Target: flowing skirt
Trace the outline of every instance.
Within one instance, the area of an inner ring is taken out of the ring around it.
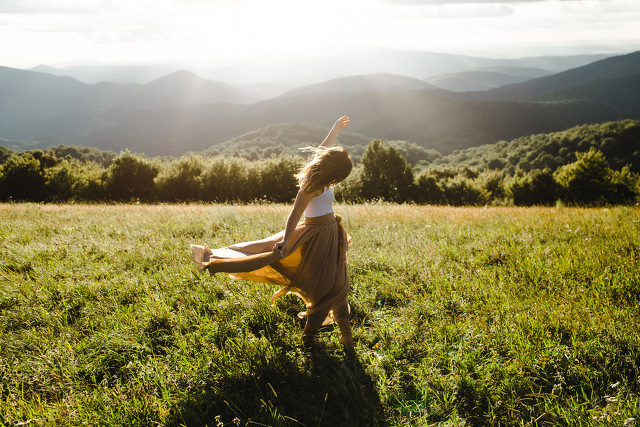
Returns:
[[[305,302],[306,312],[299,313],[300,317],[308,316],[308,321],[325,325],[349,316],[349,307],[347,303],[347,296],[350,286],[347,268],[347,249],[350,239],[341,222],[341,217],[332,213],[318,217],[307,218],[296,227],[290,239],[285,253],[281,254],[273,252],[273,246],[283,238],[284,231],[261,240],[241,243],[213,250],[206,246],[191,245],[195,266],[201,271],[208,269],[211,274],[222,272],[230,273],[230,278],[276,284],[282,286],[271,298],[272,305],[277,298],[288,293],[296,294]]]

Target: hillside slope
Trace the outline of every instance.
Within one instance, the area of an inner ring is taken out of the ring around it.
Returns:
[[[552,171],[560,166],[576,161],[576,153],[589,151],[592,147],[602,151],[613,169],[618,170],[628,164],[633,172],[640,172],[640,120],[623,120],[599,124],[581,125],[559,132],[532,135],[472,148],[460,151],[436,160],[434,164],[439,166],[472,167],[479,170],[492,169],[503,170],[510,175],[518,171],[528,172],[533,169],[548,169]]]
[[[372,74],[333,79],[322,83],[307,86],[290,91],[281,97],[287,97],[311,95],[344,94],[355,92],[382,92],[398,90],[417,90],[438,89],[434,86],[421,80],[398,75],[383,73]]]
[[[284,124],[270,125],[217,144],[202,152],[206,156],[214,156],[218,155],[242,157],[252,160],[260,159],[283,155],[298,155],[307,156],[299,149],[308,146],[316,146],[323,140],[327,133],[327,126],[315,126],[298,123],[288,123]],[[437,151],[427,150],[413,143],[402,141],[386,141],[400,152],[410,164],[415,164],[423,160],[432,161],[441,156]],[[340,134],[338,143],[346,148],[355,162],[359,161],[365,149],[374,138],[346,131]]]
[[[608,58],[580,67],[549,76],[535,79],[522,83],[498,88],[488,93],[492,99],[512,100],[517,99],[560,99],[569,88],[587,87],[595,82],[606,81],[613,82],[621,79],[621,85],[625,85],[628,78],[640,75],[640,52],[635,52],[630,54]],[[579,95],[586,98],[589,94],[589,90],[582,90]]]
[[[512,84],[519,83],[551,74],[551,72],[542,69],[511,67],[495,67],[482,69],[465,71],[457,73],[440,75],[425,79],[425,81],[441,89],[456,92],[485,91]]]

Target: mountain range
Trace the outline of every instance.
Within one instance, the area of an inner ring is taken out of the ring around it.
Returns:
[[[588,64],[566,69],[557,64],[575,62],[577,58],[553,58],[521,59],[516,68],[490,60],[456,57],[459,70],[451,66],[439,77],[431,74],[437,66],[424,67],[423,78],[397,74],[387,72],[349,75],[295,88],[273,98],[260,100],[260,96],[225,82],[206,79],[187,71],[176,71],[147,83],[126,83],[106,82],[87,84],[71,77],[49,74],[43,66],[37,71],[0,67],[0,137],[13,146],[33,146],[36,140],[41,147],[59,144],[92,146],[115,151],[126,149],[151,155],[179,155],[188,151],[201,151],[248,132],[276,123],[296,123],[329,127],[336,117],[346,113],[353,119],[349,131],[371,138],[408,141],[445,154],[461,149],[532,134],[562,130],[580,124],[640,117],[640,52],[597,60]],[[344,73],[365,65],[356,64],[339,70]],[[550,74],[551,62],[562,70]]]

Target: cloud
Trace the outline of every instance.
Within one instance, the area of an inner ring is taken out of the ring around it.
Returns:
[[[543,2],[548,0],[382,0],[383,3],[406,6],[424,6],[435,5],[458,4],[478,4],[487,3],[491,4],[502,3],[520,3]]]
[[[94,12],[99,3],[94,0],[71,0],[49,1],[25,0],[0,0],[0,14],[49,14],[53,13],[76,14],[82,14]]]
[[[159,9],[164,10],[173,5],[181,6],[188,5],[206,4],[206,0],[86,0],[0,0],[0,14],[9,15],[13,14],[36,15],[58,14],[75,15],[80,15],[106,13],[124,13],[141,15],[154,12]]]
[[[459,3],[444,3],[435,7],[424,7],[406,6],[394,7],[389,12],[389,16],[393,15],[398,19],[405,21],[410,20],[427,20],[442,19],[446,20],[457,19],[486,18],[497,18],[509,16],[515,13],[514,7],[503,3],[488,3],[484,4],[474,3],[467,4]]]

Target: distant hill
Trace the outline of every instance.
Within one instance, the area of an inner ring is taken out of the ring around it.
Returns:
[[[41,151],[51,151],[59,159],[70,157],[85,162],[94,162],[99,164],[104,167],[108,167],[116,156],[116,153],[109,151],[105,151],[92,147],[59,145],[48,147]],[[5,141],[0,138],[0,166],[4,163],[8,157],[19,152],[41,150],[39,147],[26,147],[18,149],[12,149],[6,146]]]
[[[176,103],[180,105],[192,105],[218,103],[250,104],[256,101],[254,97],[245,91],[235,88],[225,83],[208,80],[200,78],[191,72],[183,70],[173,73],[153,81],[141,87],[141,94],[146,97],[145,103],[149,103],[157,102],[162,103]],[[149,104],[143,105],[147,108]]]
[[[0,146],[6,147],[8,149],[15,151],[20,151],[32,149],[37,149],[46,146],[35,141],[21,141],[11,140],[4,138],[0,138]]]
[[[202,152],[206,156],[214,156],[219,155],[241,157],[253,160],[268,158],[274,155],[296,155],[307,156],[307,153],[303,153],[298,149],[308,146],[317,146],[324,138],[328,131],[327,126],[315,126],[298,123],[270,125],[217,144]],[[409,163],[414,164],[424,160],[430,162],[441,156],[439,153],[432,150],[427,150],[415,144],[404,141],[386,141],[391,145],[395,147],[405,158]],[[354,161],[359,162],[365,148],[371,142],[373,138],[345,131],[340,134],[338,143],[348,150]]]
[[[326,57],[285,61],[274,64],[263,62],[250,62],[231,66],[196,70],[199,76],[216,80],[225,81],[237,86],[265,82],[291,85],[295,88],[313,84],[337,78],[376,73],[387,73],[421,79],[439,75],[492,67],[519,67],[544,69],[551,73],[555,73],[587,64],[608,57],[603,55],[548,56],[505,59],[488,58],[442,53],[419,51],[403,51],[388,49],[376,49],[368,51],[348,53]]]
[[[630,54],[603,59],[590,64],[558,73],[553,75],[530,80],[523,83],[497,88],[489,93],[492,99],[512,100],[517,99],[553,100],[564,99],[570,92],[572,97],[580,96],[582,98],[591,98],[593,94],[589,93],[589,87],[597,86],[601,83],[609,84],[618,80],[624,85],[629,84],[629,79],[633,80],[640,75],[640,51]],[[576,88],[584,88],[577,93]]]
[[[434,162],[435,166],[471,167],[479,170],[494,169],[502,170],[509,174],[513,174],[518,171],[527,172],[534,169],[548,169],[553,171],[560,166],[576,161],[576,152],[586,152],[592,147],[602,151],[608,160],[611,168],[618,170],[628,164],[633,172],[640,172],[640,120],[624,120],[599,124],[582,125],[559,132],[532,135],[481,146],[468,148],[438,159]]]
[[[60,76],[68,76],[86,84],[92,84],[106,82],[112,82],[126,84],[133,83],[142,84],[146,84],[169,74],[179,71],[179,68],[168,66],[118,66],[102,64],[80,65],[76,65],[61,67],[54,67],[42,64],[30,69],[30,70]]]
[[[485,91],[512,84],[520,83],[531,79],[553,74],[546,70],[531,68],[505,67],[495,67],[483,69],[467,71],[456,73],[436,76],[426,79],[427,82],[441,89],[456,92]]]
[[[87,85],[69,77],[63,77],[37,72],[0,67],[0,129],[5,130],[2,126],[37,120],[75,112],[106,108],[115,105],[162,109],[201,104],[224,103],[234,103],[241,104],[253,101],[247,94],[224,83],[209,81],[199,78],[193,74],[185,71],[177,72],[145,85],[132,84],[106,83]]]
[[[59,144],[91,145],[115,150],[127,148],[127,141],[112,141],[117,138],[127,138],[119,129],[127,133],[129,125],[133,125],[133,133],[145,128],[150,115],[155,118],[149,128],[164,129],[172,124],[181,123],[182,114],[177,111],[204,104],[226,105],[230,103],[240,105],[252,100],[246,93],[223,83],[204,80],[188,72],[177,72],[146,85],[110,83],[87,85],[69,77],[63,77],[37,72],[0,67],[0,137],[13,140],[32,140],[41,142],[43,146]],[[96,140],[95,133],[105,136],[103,140]]]
[[[237,87],[246,88],[250,85],[272,83],[283,88],[281,92],[337,78],[376,73],[386,73],[423,79],[438,75],[447,74],[492,67],[519,67],[545,69],[550,73],[555,73],[587,64],[607,57],[607,55],[544,56],[507,59],[477,57],[444,53],[417,51],[404,51],[387,49],[372,50],[313,58],[282,60],[278,62],[256,59],[230,65],[216,65],[190,69],[203,78],[227,82]],[[69,76],[88,84],[104,82],[135,83],[145,84],[180,69],[167,65],[131,66],[118,66],[103,64],[85,64],[59,67],[39,66],[32,70],[47,72],[51,74]]]
[[[306,95],[318,95],[325,96],[328,94],[347,94],[357,92],[381,92],[401,90],[414,90],[437,89],[436,87],[421,80],[408,77],[384,73],[372,74],[339,78],[293,90],[286,93],[281,97],[288,97]]]
[[[15,153],[15,151],[7,147],[2,145],[3,140],[0,140],[0,165],[2,165],[6,160],[8,158],[13,154]]]

